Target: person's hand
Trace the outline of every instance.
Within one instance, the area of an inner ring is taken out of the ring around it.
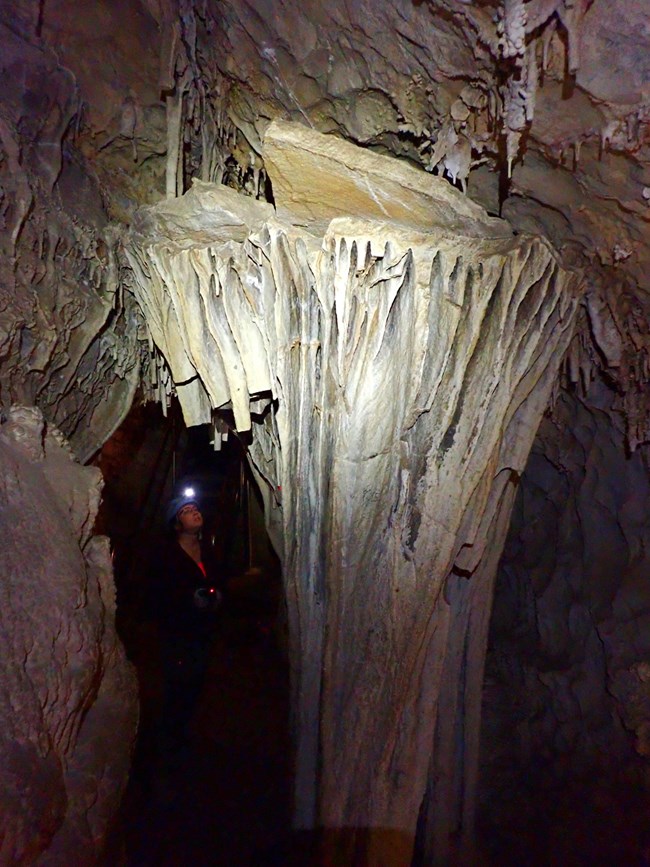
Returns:
[[[194,605],[198,609],[215,611],[220,607],[222,600],[222,594],[217,588],[211,587],[201,587],[194,591],[193,599]]]

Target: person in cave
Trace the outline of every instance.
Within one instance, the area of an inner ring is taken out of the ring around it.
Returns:
[[[197,497],[191,491],[172,499],[167,510],[167,522],[174,536],[162,550],[155,577],[155,609],[159,627],[163,675],[163,699],[160,726],[160,748],[164,762],[171,768],[187,745],[188,729],[205,681],[217,616],[222,600],[224,587],[217,558],[211,545],[202,539],[204,520]]]

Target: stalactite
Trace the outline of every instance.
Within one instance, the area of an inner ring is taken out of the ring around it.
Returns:
[[[511,178],[513,166],[520,156],[520,145],[523,132],[533,121],[539,74],[537,44],[541,39],[542,47],[541,62],[542,70],[547,69],[550,44],[556,25],[555,14],[559,16],[569,35],[569,73],[573,75],[578,70],[580,56],[579,52],[580,24],[592,0],[548,0],[544,2],[526,4],[523,0],[504,0],[497,28],[500,55],[512,63],[513,69],[502,89],[502,123],[506,146],[507,174]]]
[[[579,164],[581,151],[583,143],[584,143],[582,139],[577,139],[574,143],[574,170],[577,169]]]
[[[529,49],[526,56],[525,73],[525,86],[526,96],[524,108],[527,123],[531,124],[533,120],[539,79],[539,74],[536,44],[532,44]]]
[[[542,71],[544,72],[548,69],[551,49],[551,44],[556,31],[556,27],[555,20],[551,20],[544,29],[541,36],[542,46]]]
[[[166,198],[175,198],[179,193],[178,178],[181,147],[183,103],[183,92],[177,88],[176,92],[166,96],[167,122],[167,150],[166,173]]]
[[[580,65],[580,26],[583,18],[594,0],[565,0],[558,8],[558,14],[566,30],[568,38],[568,71],[572,76],[576,73]]]
[[[527,7],[524,0],[503,0],[502,15],[498,27],[500,38],[499,42],[502,54],[505,58],[521,58],[525,55],[526,41]]]
[[[549,24],[551,20],[564,0],[532,0],[528,0],[527,6],[527,10],[526,32],[530,34],[541,28]]]

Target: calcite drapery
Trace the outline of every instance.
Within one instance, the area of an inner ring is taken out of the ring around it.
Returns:
[[[513,237],[506,223],[492,219],[445,183],[402,164],[294,125],[274,124],[267,130],[264,156],[278,210],[220,187],[197,183],[185,197],[142,211],[125,248],[134,273],[134,287],[155,342],[169,363],[188,421],[208,421],[211,409],[231,404],[238,429],[254,432],[249,455],[264,496],[269,527],[281,553],[289,611],[294,716],[297,740],[296,823],[363,832],[370,864],[377,845],[390,864],[410,861],[419,811],[429,831],[422,846],[443,858],[449,832],[471,823],[482,670],[492,582],[518,474],[522,469],[572,327],[577,295],[546,244],[535,238]]]

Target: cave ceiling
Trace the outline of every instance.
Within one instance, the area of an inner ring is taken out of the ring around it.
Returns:
[[[153,154],[165,154],[166,128],[161,89],[175,59],[178,79],[182,63],[192,65],[191,99],[194,87],[239,131],[232,152],[243,163],[249,151],[261,153],[260,139],[269,120],[282,116],[421,164],[449,178],[493,212],[502,211],[517,227],[545,232],[560,247],[594,265],[616,266],[618,273],[646,290],[650,211],[650,27],[647,4],[625,0],[541,0],[498,2],[337,2],[325,4],[293,0],[180,3],[180,14],[156,0],[89,4],[80,16],[71,0],[49,0],[43,5],[41,33],[77,78],[85,110],[86,154],[119,176],[127,190]]]
[[[415,164],[443,177],[487,209],[508,219],[516,230],[545,235],[566,264],[585,273],[585,310],[569,376],[578,381],[590,364],[607,368],[629,410],[644,389],[647,374],[650,183],[650,27],[647,2],[640,0],[418,0],[322,3],[312,0],[116,0],[84,4],[82,15],[74,0],[23,0],[3,9],[3,42],[15,47],[4,58],[4,71],[19,91],[5,112],[24,137],[43,140],[47,125],[28,131],[30,120],[49,98],[49,125],[57,121],[65,158],[59,184],[70,210],[84,221],[128,223],[135,208],[185,191],[194,177],[225,183],[262,198],[264,131],[273,119],[288,119]],[[180,183],[170,189],[169,156],[175,134],[181,154]],[[90,207],[90,196],[79,196],[80,166],[84,182],[100,192],[102,207]],[[631,444],[648,439],[645,420],[632,420]],[[61,166],[49,162],[49,173],[57,177]],[[44,85],[47,62],[56,71]],[[65,97],[53,93],[56,76]],[[14,45],[20,35],[22,56]]]

